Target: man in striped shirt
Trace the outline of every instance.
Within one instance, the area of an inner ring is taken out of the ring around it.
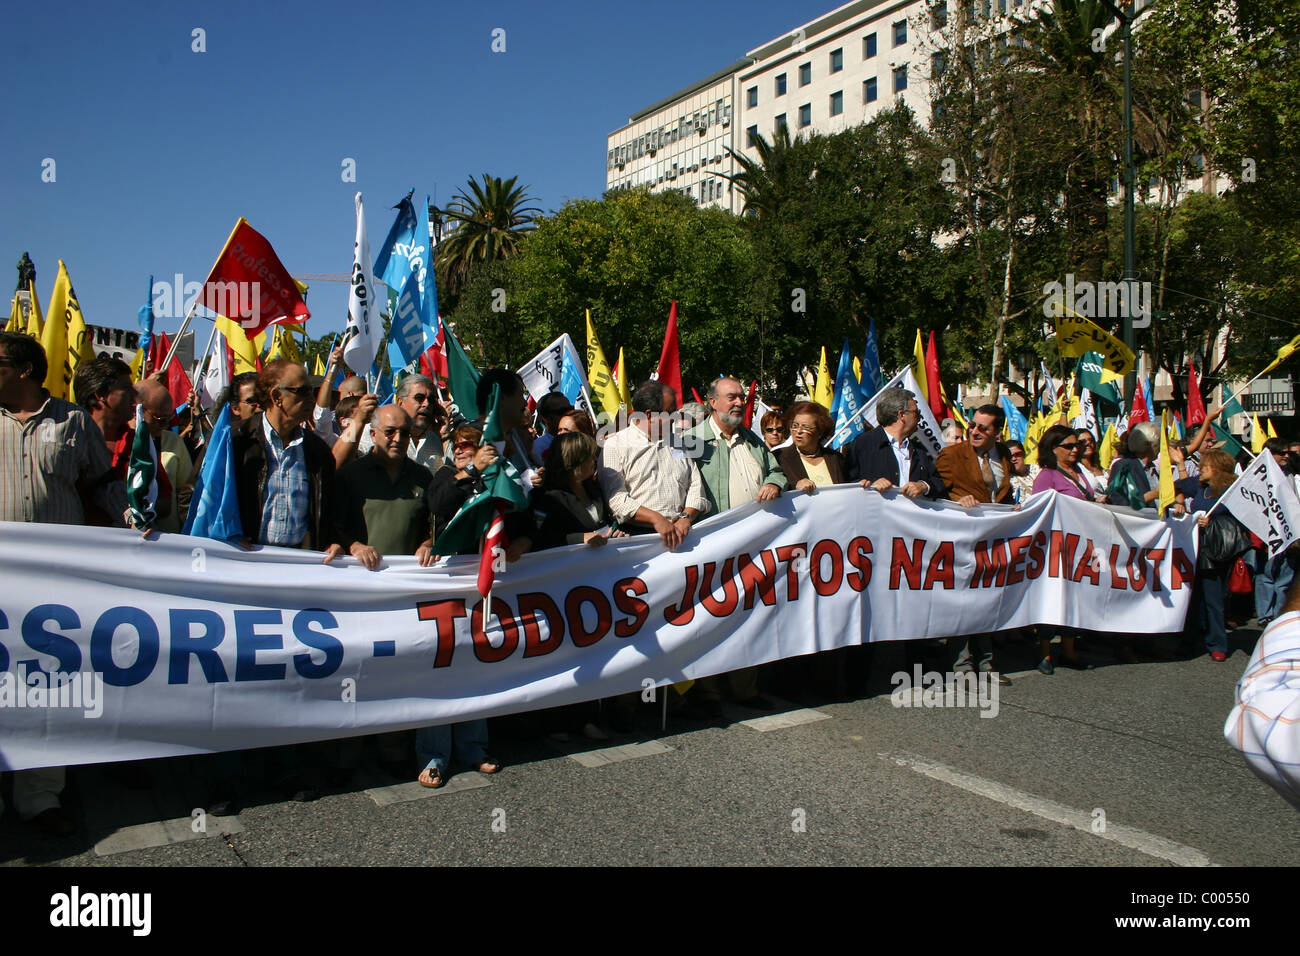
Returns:
[[[110,454],[102,434],[85,410],[51,395],[44,387],[48,364],[40,344],[25,334],[0,332],[0,521],[84,525],[87,502],[93,502],[116,526],[123,527],[128,506],[125,485],[114,474]],[[14,801],[19,815],[53,836],[69,836],[76,827],[61,807],[60,796],[65,784],[65,767],[47,767],[17,772],[14,776]]]

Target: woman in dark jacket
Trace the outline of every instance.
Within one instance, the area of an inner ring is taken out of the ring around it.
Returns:
[[[817,487],[842,483],[846,481],[844,465],[840,453],[822,445],[832,436],[833,425],[826,409],[816,402],[800,401],[792,404],[786,414],[786,425],[793,443],[776,452],[777,461],[786,476],[789,487],[812,494]]]
[[[596,479],[597,445],[593,438],[581,431],[559,432],[547,451],[541,487],[535,490],[532,497],[532,519],[537,528],[535,550],[542,550],[576,544],[585,544],[592,547],[603,546],[610,536],[626,536],[625,532],[610,529],[611,517],[607,502]],[[601,705],[596,700],[541,711],[537,716],[541,727],[550,739],[558,743],[568,742],[570,731],[579,732],[588,739],[605,740],[609,736],[598,725]]]
[[[1226,662],[1228,647],[1225,610],[1228,575],[1237,557],[1249,548],[1249,535],[1231,514],[1221,507],[1210,514],[1210,510],[1234,480],[1234,461],[1228,453],[1218,448],[1202,452],[1198,478],[1202,488],[1188,507],[1192,513],[1197,513],[1201,536],[1192,608],[1184,633],[1183,648],[1190,651],[1200,642],[1215,662]]]

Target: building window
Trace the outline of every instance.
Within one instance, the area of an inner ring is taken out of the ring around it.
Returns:
[[[774,134],[779,134],[784,129],[788,129],[786,113],[782,113],[775,117],[774,126]]]
[[[830,116],[836,116],[842,114],[843,110],[843,91],[838,91],[830,95]]]
[[[840,72],[843,68],[843,48],[834,50],[830,54],[830,73]]]
[[[863,102],[868,103],[875,102],[878,98],[878,80],[874,77],[865,81],[863,85]]]
[[[946,69],[946,53],[943,51],[937,51],[931,55],[931,75],[932,79],[937,79],[943,76]]]
[[[877,55],[877,34],[873,33],[863,38],[863,58],[868,59]]]
[[[747,140],[747,146],[754,146],[758,138],[758,125],[753,125],[748,127],[746,132]]]
[[[758,104],[758,86],[754,86],[747,89],[747,108],[755,108]]]
[[[787,88],[787,74],[783,73],[775,77],[775,96],[782,96],[786,94]]]
[[[893,70],[893,90],[895,94],[900,93],[907,89],[908,83],[907,66],[903,65]]]
[[[902,20],[893,24],[893,46],[897,47],[907,43],[907,20]]]
[[[939,30],[946,27],[948,19],[948,10],[946,0],[934,6],[931,12],[931,21],[930,26],[931,30]]]
[[[800,66],[799,71],[799,85],[802,87],[811,83],[811,64],[807,63]]]
[[[799,125],[801,129],[810,125],[812,121],[811,104],[803,104],[799,110]]]

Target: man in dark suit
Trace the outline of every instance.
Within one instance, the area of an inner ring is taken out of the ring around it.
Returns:
[[[881,394],[875,409],[879,426],[858,436],[847,448],[845,456],[849,480],[855,480],[880,492],[896,486],[908,497],[941,498],[945,496],[945,486],[928,453],[913,436],[919,421],[919,411],[915,397],[910,391],[900,388],[890,388]]]
[[[998,440],[1006,415],[997,405],[986,404],[973,413],[969,439],[948,446],[941,451],[935,461],[936,468],[947,489],[950,498],[966,508],[982,503],[1009,503],[1012,495],[1011,451]]]
[[[966,508],[989,503],[1010,503],[1012,495],[1011,477],[1012,471],[1010,450],[998,440],[1006,415],[998,405],[986,404],[977,409],[973,416],[968,440],[945,447],[937,456],[936,467],[951,499]],[[954,639],[961,646],[953,669],[956,674],[970,673],[977,669],[995,675],[1001,686],[1011,685],[1011,678],[994,671],[992,634],[982,633]]]

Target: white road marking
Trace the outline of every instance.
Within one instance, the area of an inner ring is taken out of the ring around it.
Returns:
[[[657,740],[652,740],[572,754],[568,757],[587,768],[595,768],[622,761],[672,752],[673,748]]]
[[[739,724],[759,732],[768,732],[792,727],[832,718],[832,715],[812,709],[799,709],[786,712],[773,714],[739,721]]]
[[[93,848],[96,855],[102,857],[139,849],[146,849],[194,840],[243,832],[244,828],[237,816],[218,816],[208,815],[206,821],[206,832],[195,832],[192,827],[193,818],[189,817],[145,823],[121,828],[95,843]]]
[[[1207,856],[1198,850],[1135,828],[1107,821],[1104,832],[1093,832],[1091,812],[1073,808],[931,761],[924,760],[909,754],[895,754],[881,753],[880,757],[929,777],[997,802],[1117,843],[1145,854],[1181,866],[1205,867],[1213,865]]]
[[[383,787],[367,789],[365,792],[377,806],[382,807],[455,792],[491,786],[493,782],[492,775],[485,775],[473,771],[453,773],[444,786],[440,788],[427,788],[415,781]]]

